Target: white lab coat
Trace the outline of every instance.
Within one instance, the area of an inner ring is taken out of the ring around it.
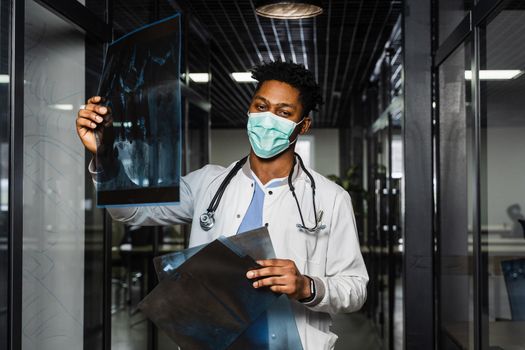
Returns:
[[[351,312],[360,309],[365,301],[368,276],[360,250],[353,210],[349,194],[341,187],[312,170],[308,169],[316,184],[316,209],[324,213],[321,224],[325,227],[316,233],[303,232],[295,226],[301,222],[296,203],[286,182],[280,186],[266,189],[263,212],[263,222],[268,224],[268,229],[277,258],[293,260],[301,273],[314,277],[317,282],[322,281],[325,292],[324,296],[316,306],[306,306],[298,302],[292,302],[298,329],[305,350],[332,349],[337,339],[336,335],[330,331],[331,315],[340,312]],[[199,219],[201,214],[205,213],[214,194],[235,163],[226,168],[220,166],[208,165],[183,177],[181,181],[181,203],[174,205],[107,209],[114,219],[132,225],[164,225],[193,222],[190,239],[190,247],[211,242],[219,236],[236,234],[248,208],[253,194],[254,181],[248,161],[227,186],[215,215],[216,225],[209,231],[202,230]],[[310,181],[302,169],[296,165],[293,182],[307,228],[315,225]]]

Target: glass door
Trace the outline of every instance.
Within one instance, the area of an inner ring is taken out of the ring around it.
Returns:
[[[471,45],[467,41],[439,66],[439,141],[438,158],[439,162],[438,185],[438,241],[439,261],[438,294],[441,301],[439,309],[440,325],[438,340],[442,347],[449,349],[469,349],[474,347],[473,274],[473,218],[474,205],[470,199],[475,184],[472,178],[473,172],[473,117],[471,111],[471,92],[470,81],[466,79],[466,72],[470,70]]]
[[[484,340],[491,348],[516,349],[522,347],[525,342],[524,330],[525,326],[525,187],[523,174],[525,170],[525,117],[524,113],[525,107],[525,55],[523,39],[525,32],[525,4],[521,1],[510,1],[492,20],[480,28],[480,211],[482,260],[484,273],[482,285],[483,295],[481,315],[486,320],[481,331],[485,335]]]

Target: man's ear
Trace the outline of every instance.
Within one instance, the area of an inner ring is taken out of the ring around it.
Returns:
[[[309,130],[311,126],[312,122],[312,118],[310,116],[306,116],[303,121],[302,126],[301,124],[301,129],[300,133],[301,135],[306,134]]]

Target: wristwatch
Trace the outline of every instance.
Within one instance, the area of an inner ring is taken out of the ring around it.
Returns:
[[[315,299],[316,293],[315,283],[313,279],[310,277],[306,275],[303,275],[308,278],[310,282],[310,297],[309,297],[297,300],[302,303],[306,303],[310,302]]]

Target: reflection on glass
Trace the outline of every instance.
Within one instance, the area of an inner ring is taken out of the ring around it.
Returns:
[[[481,85],[481,116],[482,120],[481,147],[481,226],[484,239],[484,250],[488,256],[486,260],[488,305],[489,346],[507,349],[522,348],[525,343],[525,257],[525,164],[524,160],[525,140],[525,76],[521,75],[512,78],[496,80],[482,80]],[[525,66],[525,55],[523,39],[525,32],[525,8],[521,0],[510,4],[489,23],[482,33],[485,51],[481,52],[483,65],[481,69],[489,71],[514,70],[522,70]]]
[[[470,146],[472,142],[472,129],[471,114],[469,110],[470,102],[470,85],[465,78],[465,70],[470,64],[470,48],[468,44],[464,44],[440,66],[439,73],[439,217],[440,235],[439,233],[440,267],[439,286],[441,323],[439,340],[442,347],[448,349],[466,349],[473,348],[473,295],[472,260],[472,205],[470,201],[472,168],[470,163],[473,158]]]
[[[23,234],[22,349],[82,349],[84,337],[84,298],[85,188],[85,152],[76,134],[74,122],[75,112],[85,100],[85,36],[72,25],[33,1],[25,1],[24,111],[23,130],[24,141],[23,158],[23,178]],[[54,108],[60,104],[69,108]]]

